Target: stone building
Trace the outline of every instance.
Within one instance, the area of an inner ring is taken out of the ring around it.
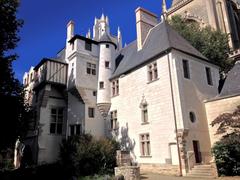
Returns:
[[[231,56],[235,58],[239,58],[240,38],[240,5],[238,0],[173,0],[170,8],[168,10],[165,5],[163,11],[167,18],[171,18],[174,15],[178,14],[185,18],[189,21],[193,21],[198,23],[203,26],[210,25],[213,29],[219,30],[229,35],[229,43],[231,50]]]
[[[212,159],[211,152],[213,133],[209,124],[218,113],[211,104],[218,96],[219,68],[199,52],[165,22],[166,16],[171,16],[176,7],[185,9],[185,4],[207,2],[194,0],[190,1],[185,0],[180,2],[174,1],[172,6],[169,10],[164,12],[161,20],[154,14],[142,8],[136,9],[136,24],[137,36],[135,40],[122,49],[122,36],[119,28],[116,36],[110,33],[109,18],[102,15],[100,19],[95,19],[92,38],[90,30],[85,37],[74,33],[74,22],[70,21],[67,26],[67,36],[65,48],[58,52],[56,58],[44,58],[23,77],[27,92],[31,88],[33,95],[31,103],[34,113],[33,120],[25,144],[32,148],[32,156],[36,163],[53,162],[57,160],[60,142],[72,135],[77,135],[83,133],[90,133],[97,137],[105,136],[117,139],[120,143],[122,150],[130,151],[133,164],[141,165],[142,169],[168,173],[187,175],[198,165],[208,165],[210,176]],[[28,76],[34,73],[33,83],[30,87]],[[226,82],[231,81],[231,72]],[[165,1],[162,8],[166,10]],[[210,22],[209,18],[206,23]]]

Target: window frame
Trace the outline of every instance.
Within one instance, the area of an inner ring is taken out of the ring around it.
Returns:
[[[85,50],[90,51],[92,51],[92,43],[87,41],[85,41]]]
[[[182,61],[183,73],[183,77],[186,79],[191,79],[190,70],[189,60],[183,59]]]
[[[81,124],[70,124],[69,127],[69,136],[81,135],[82,133],[82,128]],[[79,127],[79,131],[78,133],[78,129]]]
[[[158,76],[158,72],[157,61],[155,61],[147,65],[148,80],[148,82],[152,82],[159,79]]]
[[[110,128],[113,132],[114,131],[118,129],[118,124],[116,123],[118,123],[117,119],[119,119],[117,117],[118,113],[117,115],[117,110],[113,110],[115,111],[111,111],[110,114]]]
[[[99,89],[104,89],[104,81],[100,81],[99,84]]]
[[[116,79],[111,82],[112,88],[112,94],[111,92],[112,96],[112,97],[120,95],[119,94],[119,79]]]
[[[94,118],[95,116],[95,108],[91,107],[88,107],[88,117],[90,118]]]
[[[52,135],[61,135],[63,134],[63,130],[64,120],[65,119],[64,116],[65,116],[64,107],[51,107],[50,112],[50,120],[49,133]],[[57,111],[55,112],[57,113],[53,113],[53,110]],[[62,113],[60,114],[59,112],[61,109]],[[61,117],[61,121],[60,119]]]
[[[205,67],[206,76],[207,82],[208,85],[213,86],[213,81],[211,68],[209,67]]]
[[[142,157],[151,157],[151,147],[150,134],[148,133],[143,133],[139,135],[140,149],[141,158]]]
[[[96,64],[88,62],[87,61],[86,68],[86,73],[89,75],[94,75],[95,77],[96,73]]]

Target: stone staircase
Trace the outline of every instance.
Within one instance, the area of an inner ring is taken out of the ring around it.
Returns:
[[[187,175],[189,177],[207,178],[216,178],[215,169],[210,165],[195,165]]]

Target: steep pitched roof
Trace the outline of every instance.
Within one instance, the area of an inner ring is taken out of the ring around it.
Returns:
[[[240,94],[240,62],[237,62],[234,67],[230,70],[224,84],[221,92],[219,96],[220,97],[232,95],[236,94]]]
[[[116,49],[116,47],[117,47],[115,43],[111,37],[106,33],[104,33],[99,40],[99,43],[110,43],[114,45]]]
[[[121,61],[119,65],[113,74],[111,79],[120,76],[120,75],[129,71],[145,63],[152,58],[165,53],[170,50],[173,49],[183,52],[206,61],[208,61],[209,60],[205,57],[198,51],[186,40],[175,31],[167,22],[163,21],[156,26],[152,29],[151,29],[145,42],[142,48],[142,50],[138,51],[137,48],[137,42],[135,41],[122,50],[117,58],[121,57]]]

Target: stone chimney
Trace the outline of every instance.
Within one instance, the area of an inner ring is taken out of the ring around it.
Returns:
[[[140,7],[139,7],[135,10],[136,16],[136,20],[137,38],[137,42],[138,50],[141,50],[144,42],[149,31],[152,28],[158,23],[157,16],[154,14]]]
[[[74,35],[74,23],[72,20],[68,22],[70,23],[67,24],[67,41],[69,41]]]

